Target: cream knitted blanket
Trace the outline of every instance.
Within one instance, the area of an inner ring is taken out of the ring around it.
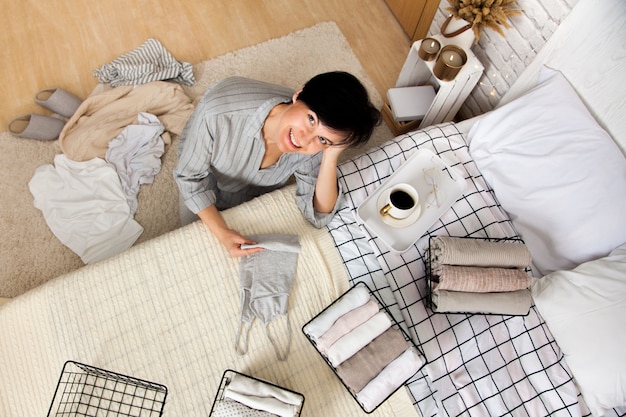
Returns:
[[[289,298],[289,312],[293,334],[291,351],[287,361],[278,362],[259,322],[251,328],[248,354],[237,356],[233,345],[238,323],[239,300],[238,261],[229,257],[216,239],[198,222],[137,246],[113,258],[91,265],[47,283],[0,307],[0,416],[46,416],[64,362],[70,359],[120,373],[167,385],[168,393],[163,415],[176,416],[208,416],[224,370],[228,368],[263,379],[303,394],[305,398],[302,416],[360,416],[364,413],[302,333],[300,327],[349,288],[343,264],[326,229],[315,229],[303,219],[294,202],[294,186],[266,195],[223,213],[227,222],[244,234],[282,233],[299,235],[302,247],[298,260],[295,284]],[[417,416],[405,389],[401,389],[375,412],[374,416]]]

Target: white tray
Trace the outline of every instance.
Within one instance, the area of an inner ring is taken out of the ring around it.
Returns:
[[[466,183],[463,177],[455,170],[448,166],[436,155],[432,151],[424,149],[417,151],[410,157],[357,208],[357,215],[361,221],[371,232],[373,236],[377,236],[395,252],[403,252],[409,249],[456,201],[465,191]],[[385,201],[384,195],[393,184],[407,183],[415,187],[419,194],[421,209],[419,216],[413,223],[409,224],[405,221],[397,221],[392,224],[385,222],[379,212]],[[433,192],[433,186],[427,182],[424,171],[435,167],[435,180],[438,187],[438,194],[440,201],[439,207],[427,204],[428,196]]]

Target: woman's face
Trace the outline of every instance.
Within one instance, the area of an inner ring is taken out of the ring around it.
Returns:
[[[275,140],[278,147],[282,152],[295,152],[305,154],[314,154],[324,150],[330,146],[342,143],[347,135],[330,129],[322,124],[315,113],[305,104],[301,101],[296,100],[297,92],[294,96],[293,103],[288,105],[287,109],[283,112],[278,125],[278,134]]]

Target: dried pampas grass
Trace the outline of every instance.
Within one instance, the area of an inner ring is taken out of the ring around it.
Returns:
[[[455,17],[462,19],[470,23],[477,42],[480,37],[483,29],[486,28],[492,29],[501,35],[505,36],[502,27],[507,28],[511,27],[508,21],[509,17],[521,14],[521,10],[514,5],[515,0],[448,0],[450,6],[445,9]]]

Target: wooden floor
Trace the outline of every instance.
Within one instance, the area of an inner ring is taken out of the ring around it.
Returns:
[[[325,21],[336,21],[382,96],[394,84],[410,46],[409,39],[382,0],[109,0],[105,2],[72,0],[0,0],[2,4],[0,46],[0,130],[6,130],[8,122],[18,115],[30,113],[50,114],[32,101],[35,93],[43,88],[60,87],[84,99],[97,84],[97,78],[92,75],[93,70],[140,45],[151,36],[157,38],[178,60],[197,63],[243,47],[250,46]],[[281,62],[276,62],[276,71],[288,71]]]

